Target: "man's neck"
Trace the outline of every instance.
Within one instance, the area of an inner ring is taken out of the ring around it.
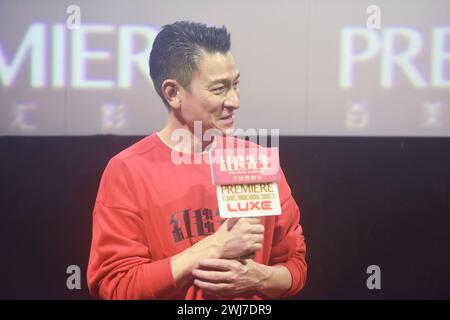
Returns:
[[[158,132],[159,137],[170,147],[176,151],[192,154],[207,151],[210,147],[214,147],[215,139],[211,139],[214,141],[203,141],[203,134],[199,134],[195,135],[192,128],[187,125],[180,122],[173,114],[174,113],[170,113],[166,124],[164,128]],[[173,140],[178,139],[180,140]]]

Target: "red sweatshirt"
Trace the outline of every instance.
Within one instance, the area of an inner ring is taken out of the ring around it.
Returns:
[[[176,287],[171,270],[170,257],[182,252],[200,240],[216,231],[224,220],[219,216],[217,199],[211,176],[211,170],[209,164],[174,164],[171,158],[172,149],[163,142],[157,134],[152,134],[126,149],[111,159],[103,174],[93,212],[93,232],[87,276],[89,290],[93,297],[105,299],[198,299],[219,298],[215,296],[209,296],[191,282],[183,288]],[[299,222],[299,210],[283,174],[283,178],[278,184],[282,212],[281,216],[272,216],[262,217],[261,222],[265,227],[263,248],[255,254],[254,261],[267,265],[284,265],[292,274],[292,286],[283,296],[292,296],[304,287],[306,279],[307,266],[305,260],[306,247]],[[263,294],[256,292],[246,292],[226,299],[267,299]]]

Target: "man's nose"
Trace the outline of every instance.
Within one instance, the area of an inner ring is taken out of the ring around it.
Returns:
[[[224,103],[224,106],[229,108],[238,109],[240,106],[240,99],[239,92],[235,89],[231,89],[233,90],[229,90]]]

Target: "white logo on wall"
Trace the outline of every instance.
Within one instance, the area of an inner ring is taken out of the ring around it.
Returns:
[[[78,29],[80,28],[81,20],[81,10],[79,6],[77,5],[71,5],[67,7],[66,12],[67,14],[71,14],[67,17],[66,24],[66,25],[69,30]]]
[[[37,109],[37,106],[34,104],[19,104],[21,105],[16,105],[14,109],[14,118],[10,125],[14,128],[16,128],[25,131],[33,131],[37,129],[37,125],[31,123],[29,116],[29,111],[33,111]]]
[[[133,86],[135,70],[139,72],[142,79],[152,86],[152,82],[148,74],[148,53],[159,30],[153,26],[128,25],[116,26],[109,24],[88,24],[78,25],[76,20],[67,18],[66,25],[58,22],[52,26],[48,23],[36,22],[31,24],[16,49],[6,50],[0,45],[0,86],[13,87],[20,71],[29,65],[29,83],[31,87],[38,88],[50,87],[55,88],[70,87],[80,89],[92,88],[111,89],[127,89]],[[117,57],[116,75],[94,79],[88,75],[88,68],[92,68],[92,63],[106,63],[111,60],[113,56]],[[117,51],[95,49],[89,47],[90,39],[94,36],[100,36],[117,42]],[[146,42],[141,51],[136,51],[134,43],[139,39]],[[66,27],[71,31],[68,33]]]
[[[424,88],[428,87],[439,88],[450,88],[450,80],[446,75],[446,66],[450,57],[446,44],[450,33],[450,27],[444,26],[431,28],[429,44],[419,31],[411,27],[385,27],[380,32],[361,27],[346,27],[341,29],[340,40],[339,84],[342,89],[349,89],[355,87],[355,80],[356,68],[372,63],[380,64],[379,83],[381,88],[393,88],[395,84],[396,74],[400,74],[415,88]],[[430,60],[429,75],[425,74],[417,62],[417,58],[424,54],[428,55]],[[366,45],[361,49],[356,44],[360,41]],[[368,79],[367,74],[360,74],[360,79]],[[401,50],[394,50],[399,44],[403,44]]]
[[[370,118],[369,113],[367,110],[366,104],[358,103],[353,103],[349,108],[347,112],[346,119],[346,123],[348,128],[353,129],[363,129],[367,127],[369,123]]]
[[[69,265],[66,270],[66,273],[71,275],[67,278],[66,285],[69,290],[73,290],[75,289],[80,290],[81,288],[81,271],[79,266],[77,265]]]
[[[381,270],[379,266],[377,265],[371,265],[367,267],[366,273],[371,275],[367,278],[366,285],[369,290],[371,290],[377,289],[377,290],[381,289]]]
[[[120,129],[125,125],[126,121],[126,110],[123,104],[118,105],[110,103],[111,104],[106,104],[102,106],[102,129]]]
[[[367,18],[366,25],[369,30],[374,30],[372,29],[380,30],[381,28],[381,10],[379,6],[375,5],[371,5],[367,7],[366,12],[366,13],[371,15]]]
[[[424,105],[423,115],[424,117],[423,127],[441,127],[442,123],[441,124],[442,110],[442,103],[440,102],[426,102]]]

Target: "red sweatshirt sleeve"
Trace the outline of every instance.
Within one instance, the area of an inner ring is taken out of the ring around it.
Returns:
[[[149,250],[144,232],[142,216],[137,203],[135,185],[123,161],[113,158],[108,165],[103,175],[94,208],[93,219],[93,231],[90,256],[88,267],[87,278],[89,290],[93,297],[104,299],[165,299],[176,288],[171,269],[170,258],[154,261]]]
[[[296,202],[293,198],[289,187],[283,173],[281,182],[279,185],[279,189],[282,212],[281,216],[276,216],[273,244],[269,265],[280,265],[284,266],[290,271],[292,278],[291,288],[284,293],[282,297],[286,297],[294,295],[300,291],[304,286],[306,282],[307,270],[307,264],[305,259],[306,251],[306,246],[300,222],[300,211]]]

